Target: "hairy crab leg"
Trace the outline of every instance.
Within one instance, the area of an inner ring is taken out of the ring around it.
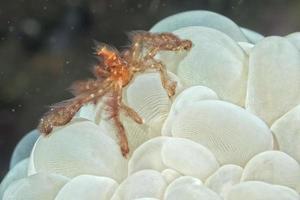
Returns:
[[[54,105],[49,112],[45,114],[45,116],[41,118],[38,128],[42,134],[47,135],[49,135],[53,129],[54,126],[61,126],[67,124],[84,104],[94,101],[98,99],[104,95],[110,90],[111,86],[111,82],[110,81],[106,81],[101,84],[101,87],[97,88],[97,90],[93,90],[92,92],[87,92],[80,95],[72,99]]]
[[[110,106],[111,113],[111,118],[117,129],[118,133],[119,143],[122,154],[125,157],[127,157],[129,150],[128,140],[126,134],[125,128],[120,119],[120,110],[122,102],[122,87],[114,87],[114,91],[112,93],[112,97],[109,103],[108,102],[108,106]]]
[[[131,56],[132,62],[135,62],[140,59],[142,51],[142,42],[140,41],[135,41],[133,44],[133,46],[131,50],[132,54],[132,58]]]
[[[166,90],[168,94],[169,98],[170,97],[174,96],[177,84],[176,82],[171,80],[167,73],[166,67],[162,63],[158,62],[151,66],[151,68],[154,68],[158,70],[160,74],[161,81],[163,86]]]
[[[154,69],[158,71],[160,75],[161,81],[163,87],[167,92],[169,97],[172,97],[175,93],[176,88],[177,84],[175,81],[172,81],[167,72],[167,70],[165,66],[161,61],[157,61],[151,57],[151,55],[145,59],[144,63],[147,63],[146,67],[149,69]]]
[[[154,57],[157,55],[158,51],[162,50],[173,51],[186,50],[191,49],[192,45],[191,41],[187,40],[182,40],[176,36],[170,33],[153,34],[146,32],[141,32],[133,35],[133,42],[134,46],[131,50],[133,51],[132,55],[135,55],[135,51],[141,52],[143,50],[135,48],[135,45],[138,45],[140,48],[147,47],[147,50],[143,58],[136,62],[140,64],[132,70],[134,70],[137,72],[142,72],[149,68],[158,70],[160,74],[161,80],[163,86],[167,91],[169,98],[175,94],[176,86],[177,84],[169,78],[165,65],[161,61],[156,61]]]
[[[156,48],[160,50],[173,51],[185,50],[189,50],[192,46],[192,42],[189,40],[180,39],[179,37],[171,33],[152,33],[141,31],[134,34],[133,35],[133,42],[137,41],[141,41],[142,43],[142,47],[145,47],[149,49]]]
[[[133,119],[136,123],[141,124],[143,124],[144,120],[141,118],[137,112],[128,106],[123,103],[121,103],[120,107],[126,114],[128,116]]]

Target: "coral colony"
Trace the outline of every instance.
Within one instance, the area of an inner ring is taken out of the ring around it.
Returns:
[[[94,69],[95,80],[80,81],[72,85],[73,99],[57,105],[41,120],[40,129],[45,135],[49,134],[55,126],[67,125],[62,128],[55,129],[50,137],[41,137],[31,146],[27,144],[16,148],[13,160],[19,160],[0,184],[0,199],[7,200],[128,200],[186,200],[198,199],[213,200],[300,200],[300,94],[300,32],[293,33],[283,37],[275,36],[265,37],[257,33],[240,27],[224,16],[207,11],[188,11],[164,19],[149,30],[156,33],[171,32],[177,36],[169,33],[157,34],[145,32],[135,32],[132,36],[132,44],[129,49],[120,53],[106,45],[99,45],[96,52],[102,60]],[[18,158],[26,152],[28,157]],[[181,40],[177,37],[192,40]],[[84,120],[74,120],[78,117]],[[171,50],[166,52],[159,50]]]
[[[154,58],[158,52],[162,50],[169,51],[174,51],[189,50],[192,46],[192,42],[188,40],[182,40],[173,34],[169,33],[162,33],[158,34],[140,31],[132,33],[132,45],[127,49],[119,53],[116,49],[104,44],[97,45],[96,55],[103,59],[93,68],[93,73],[96,79],[89,79],[85,81],[79,81],[72,84],[71,91],[75,97],[57,104],[51,107],[50,111],[45,114],[40,121],[39,128],[40,132],[46,135],[50,134],[54,126],[61,126],[66,124],[70,121],[83,105],[91,102],[96,104],[104,95],[109,97],[105,104],[110,117],[118,131],[119,140],[120,146],[123,156],[127,155],[129,151],[128,143],[124,127],[120,119],[120,112],[122,111],[129,117],[139,124],[143,124],[143,119],[138,115],[136,111],[123,103],[122,98],[122,89],[129,84],[136,73],[142,73],[151,70],[159,71],[162,84],[169,97],[174,95],[176,87],[176,83],[169,78],[164,64]]]

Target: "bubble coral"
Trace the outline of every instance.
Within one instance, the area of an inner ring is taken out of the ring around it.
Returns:
[[[97,115],[103,108],[101,104],[82,106],[72,122],[55,130],[51,138],[40,137],[33,148],[30,158],[21,163],[11,170],[2,183],[0,192],[4,200],[25,198],[32,200],[39,199],[41,193],[47,194],[56,200],[80,199],[147,200],[179,200],[183,199],[230,200],[299,200],[300,186],[299,144],[300,132],[299,120],[300,90],[300,61],[299,42],[299,32],[283,37],[265,37],[252,31],[239,27],[226,17],[207,11],[190,11],[166,18],[154,26],[150,31],[157,32],[173,32],[176,37],[193,41],[193,48],[188,52],[173,52],[159,51],[155,58],[165,63],[170,77],[178,83],[174,96],[170,98],[163,86],[157,73],[151,72],[138,75],[124,89],[124,102],[136,111],[145,121],[144,125],[139,125],[120,116],[126,130],[131,152],[126,160],[118,147],[118,138],[115,137],[113,127],[106,119]],[[46,189],[43,184],[50,185]],[[28,174],[22,173],[28,169]],[[24,187],[25,182],[30,184]]]

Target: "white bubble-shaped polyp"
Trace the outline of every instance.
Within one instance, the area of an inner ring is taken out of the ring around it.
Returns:
[[[286,39],[281,37],[274,36],[272,37],[268,37],[260,41],[252,50],[249,57],[249,66],[248,85],[246,103],[246,109],[263,119],[268,125],[270,125],[279,118],[291,109],[300,103],[300,53],[295,46]]]
[[[132,82],[126,90],[126,99],[128,106],[135,110],[144,121],[144,124],[151,128],[151,134],[157,134],[152,136],[159,136],[162,125],[168,114],[171,105],[171,101],[166,91],[162,85],[160,76],[158,72],[148,73],[137,75]]]
[[[176,98],[172,105],[173,109],[174,109],[173,112],[177,113],[185,107],[198,101],[207,100],[217,100],[218,98],[217,94],[212,90],[209,88],[202,86],[198,85],[196,86],[192,86],[187,88],[180,93]]]
[[[264,122],[254,115],[235,105],[223,101],[209,100],[206,101],[200,101],[188,106],[178,114],[174,121],[172,129],[172,136],[187,138],[199,143],[208,148],[216,157],[220,164],[234,164],[244,166],[255,154],[272,149],[272,133]]]
[[[271,127],[271,129],[275,136],[278,144],[278,149],[290,155],[291,156],[300,163],[300,122],[300,105],[298,105],[298,106],[294,108],[287,113],[275,122]]]
[[[136,200],[160,200],[156,198],[135,198],[137,199],[133,199]]]
[[[163,162],[161,154],[161,151],[164,144],[168,139],[168,137],[159,137],[151,139],[143,144],[138,148],[136,150],[133,154],[128,163],[128,174],[131,174],[138,171],[145,169],[153,169],[157,171],[162,171],[168,167],[163,163]]]
[[[222,166],[215,172],[209,177],[207,178],[204,185],[217,193],[222,197],[224,197],[229,190],[230,190],[232,186],[239,183],[244,169],[239,166],[235,165],[228,164],[230,165],[224,165]]]
[[[168,184],[169,184],[177,178],[181,176],[182,176],[179,172],[173,169],[168,169],[170,168],[163,170],[161,173],[164,178]]]
[[[161,61],[166,67],[168,71],[176,74],[177,73],[177,69],[179,65],[180,62],[186,57],[189,52],[190,51],[175,51],[177,52],[169,51],[159,51],[155,58]]]
[[[201,199],[210,200],[221,200],[221,196],[220,198],[216,193],[209,189],[204,186],[203,185],[202,181],[193,177],[188,176],[184,176],[176,179],[168,186],[165,192],[164,196],[164,200],[181,200],[185,199],[192,200],[197,200]]]
[[[202,86],[197,86],[199,85],[195,86],[192,86],[185,89],[177,96],[172,104],[170,111],[167,118],[164,123],[161,132],[161,134],[167,136],[172,136],[171,131],[172,125],[177,114],[183,109],[190,104],[192,104],[195,102],[205,100],[217,100],[218,98],[217,94],[214,91],[209,88]]]
[[[214,155],[207,148],[203,146],[198,143],[182,138],[171,138],[166,141],[162,148],[162,153],[161,151],[163,163],[167,166],[176,170],[182,174],[195,177],[201,180],[205,180],[209,176],[218,169],[219,165]]]
[[[96,104],[90,103],[85,105],[78,111],[74,117],[77,118],[81,118],[89,120],[94,122],[99,123],[99,118],[101,118],[101,114],[104,114],[100,112],[103,107],[103,101],[100,101]]]
[[[56,200],[110,200],[118,185],[117,182],[110,178],[88,175],[81,175],[76,177],[71,180],[66,184],[64,186],[59,192],[55,199]]]
[[[37,173],[37,174],[23,178],[14,182],[8,187],[4,193],[3,198],[2,200],[53,200],[61,188],[67,183],[69,179],[63,176],[55,174]]]
[[[150,139],[159,135],[159,130],[154,129],[153,131],[148,125],[144,124],[139,124],[135,122],[130,118],[122,113],[121,113],[120,117],[122,122],[125,129],[129,147],[129,152],[128,157],[131,157],[132,153],[136,150],[135,149],[146,141]],[[104,130],[103,131],[117,142],[119,141],[119,133],[115,126],[114,122],[111,120],[104,119],[100,122],[99,127]]]
[[[131,200],[137,198],[143,198],[147,197],[161,199],[162,196],[167,185],[166,181],[160,173],[154,170],[143,170],[133,174],[123,181],[119,186],[114,194],[112,198],[112,200]]]
[[[197,85],[202,85],[210,88],[217,93],[220,99],[228,101],[240,105],[244,105],[245,95],[246,97],[247,71],[247,59],[246,55],[236,42],[223,33],[216,30],[204,27],[187,27],[175,31],[174,34],[175,34],[184,39],[190,39],[193,43],[193,47],[180,63],[178,67],[177,74],[184,84],[188,86]]]
[[[168,17],[160,21],[156,24],[149,30],[152,32],[171,32],[179,29],[184,27],[195,26],[200,26],[207,27],[218,30],[224,33],[236,41],[242,41],[247,42],[247,39],[241,30],[233,21],[226,17],[222,15],[210,11],[202,10],[196,11],[188,11],[176,14]]]
[[[292,33],[286,36],[285,36],[292,44],[296,46],[296,47],[300,52],[300,32],[294,32],[296,33]]]
[[[29,176],[36,174],[37,172],[34,165],[34,159],[33,157],[35,146],[36,148],[37,140],[33,146],[32,150],[30,154],[28,163],[27,174]]]
[[[244,169],[241,179],[241,181],[262,181],[274,184],[286,186],[292,188],[300,193],[300,166],[298,162],[294,159],[283,152],[277,151],[267,151],[259,154],[253,157],[247,164]]]
[[[29,159],[27,158],[17,163],[6,175],[1,182],[0,187],[0,199],[2,199],[4,193],[8,186],[15,181],[16,181],[22,178],[24,178],[28,175],[27,174]]]
[[[15,147],[15,148],[12,153],[10,162],[9,167],[9,169],[12,169],[16,164],[25,159],[29,157],[32,149],[34,145],[40,134],[40,133],[36,128],[28,133],[19,141]],[[0,198],[1,200],[1,196]]]
[[[244,51],[248,56],[250,53],[250,52],[254,46],[253,44],[246,42],[238,42],[238,44]]]
[[[250,43],[255,44],[264,38],[264,36],[259,33],[256,32],[252,30],[245,28],[241,28],[241,30],[246,37]],[[243,40],[242,42],[244,42]]]
[[[248,182],[243,182],[236,185],[232,187],[230,191],[225,196],[224,200],[299,200],[299,196],[296,191],[295,191],[290,188],[283,186],[269,184],[264,182],[256,181],[246,181]]]
[[[136,76],[132,83],[128,87],[126,91],[126,98],[129,106],[133,108],[144,120],[145,124],[151,124],[151,121],[157,118],[162,120],[166,117],[170,107],[171,102],[168,96],[166,91],[163,87],[161,81],[160,76],[158,72],[151,73],[147,73]]]
[[[205,147],[193,141],[182,138],[163,137],[160,137],[149,140],[138,148],[134,153],[129,162],[129,174],[132,174],[134,172],[145,169],[153,169],[161,172],[167,169],[172,169],[180,173],[180,174],[194,176],[202,180],[204,180],[215,171],[218,169],[219,165],[214,155]]]
[[[53,131],[53,133],[48,137],[40,137],[35,146],[32,153],[33,164],[36,172],[44,171],[44,172],[61,174],[68,177],[74,177],[79,175],[86,174],[111,177],[112,178],[119,182],[124,179],[127,173],[127,160],[122,156],[119,145],[112,139],[109,136],[105,135],[99,127],[90,121],[80,121],[78,122],[74,122]]]

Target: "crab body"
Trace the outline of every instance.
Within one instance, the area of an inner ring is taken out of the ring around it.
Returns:
[[[160,34],[145,32],[135,32],[132,36],[132,44],[130,48],[120,53],[111,47],[102,44],[97,46],[96,55],[102,58],[102,61],[97,64],[93,69],[93,73],[96,79],[91,79],[84,81],[78,81],[72,84],[71,91],[75,97],[66,101],[53,105],[49,112],[45,114],[40,121],[39,128],[40,132],[45,135],[49,135],[55,126],[61,126],[67,124],[74,116],[83,105],[92,102],[96,104],[103,96],[109,94],[110,98],[106,103],[107,110],[109,114],[109,118],[113,121],[118,132],[120,146],[122,154],[126,156],[129,151],[128,143],[124,127],[120,119],[120,111],[125,112],[125,114],[139,124],[143,123],[143,119],[131,108],[123,103],[122,98],[122,89],[129,84],[136,73],[142,73],[148,70],[154,70],[160,72],[161,81],[163,86],[170,97],[175,94],[176,84],[168,76],[165,66],[159,61],[154,58],[158,51],[163,50],[175,51],[188,50],[193,46],[190,40],[182,40],[170,33],[160,33]]]

